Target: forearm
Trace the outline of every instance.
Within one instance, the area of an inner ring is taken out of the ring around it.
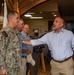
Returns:
[[[6,65],[5,58],[4,59],[5,55],[5,53],[3,56],[3,53],[1,53],[0,58],[0,69],[6,69]]]
[[[23,43],[28,45],[32,45],[31,41],[29,40],[25,40],[27,41],[23,41]]]
[[[6,64],[6,56],[7,44],[8,46],[6,38],[8,37],[6,33],[4,32],[2,33],[0,33],[0,75],[7,75],[7,72],[6,67],[7,69]]]
[[[7,75],[7,72],[6,65],[5,61],[2,61],[1,59],[2,59],[4,58],[0,58],[0,69],[0,75]]]
[[[1,52],[0,53],[0,69],[6,69],[6,51],[5,46],[1,45],[0,48]]]
[[[0,39],[0,69],[5,69],[6,67],[6,43],[4,39]]]

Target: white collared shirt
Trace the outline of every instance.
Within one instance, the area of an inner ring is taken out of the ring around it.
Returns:
[[[31,42],[33,46],[41,44],[47,44],[49,49],[51,53],[52,58],[59,61],[64,60],[69,57],[73,55],[73,49],[72,49],[74,46],[74,36],[72,32],[68,30],[62,28],[60,32],[58,33],[57,33],[54,31],[52,31],[48,33],[41,38],[36,40],[31,40]]]

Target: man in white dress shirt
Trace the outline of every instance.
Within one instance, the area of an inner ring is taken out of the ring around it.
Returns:
[[[73,70],[74,72],[74,63],[72,58],[73,54],[74,42],[74,36],[72,32],[63,28],[64,24],[64,22],[63,18],[59,17],[56,17],[54,20],[52,30],[54,30],[50,32],[45,35],[39,39],[35,40],[23,41],[23,43],[35,46],[36,45],[43,44],[47,44],[49,49],[51,53],[52,60],[51,61],[51,74],[54,75],[74,75]]]

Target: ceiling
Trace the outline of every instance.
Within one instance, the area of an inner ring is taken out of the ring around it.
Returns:
[[[62,16],[74,16],[74,0],[58,0],[59,9],[60,11],[58,12],[60,12]]]
[[[53,15],[61,16],[65,19],[74,19],[74,0],[48,0],[48,1],[41,4],[37,6],[36,6],[27,12],[28,13],[35,13],[31,15],[34,17],[43,17],[43,19],[50,19],[50,20],[54,18],[55,16]],[[23,17],[26,19],[31,19],[29,18]]]
[[[56,14],[57,16],[62,16],[63,18],[65,18],[65,19],[73,19],[74,20],[74,0],[48,0],[45,2],[34,7],[26,13],[35,13],[35,14],[32,14],[32,16],[37,17],[38,15],[39,17],[43,17],[43,19],[50,19],[50,20],[54,18],[54,14]],[[0,0],[0,14],[2,10],[2,3],[4,3],[4,0]],[[24,17],[25,19],[29,19],[29,18]],[[19,1],[24,1],[24,0],[19,0]],[[30,1],[30,0],[27,0]],[[26,0],[25,1],[26,1]],[[34,1],[34,0],[33,0]],[[42,13],[41,12],[42,12]]]

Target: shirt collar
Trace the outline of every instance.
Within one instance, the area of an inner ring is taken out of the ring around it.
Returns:
[[[60,32],[64,32],[64,28],[63,27],[60,31]],[[55,33],[56,33],[54,29],[53,31]]]
[[[23,34],[21,35],[27,35],[24,31],[20,32]]]
[[[12,33],[16,33],[16,30],[10,27],[10,25],[8,25],[4,28],[8,28],[8,31],[9,29]]]
[[[61,31],[64,32],[64,28],[62,28]]]

